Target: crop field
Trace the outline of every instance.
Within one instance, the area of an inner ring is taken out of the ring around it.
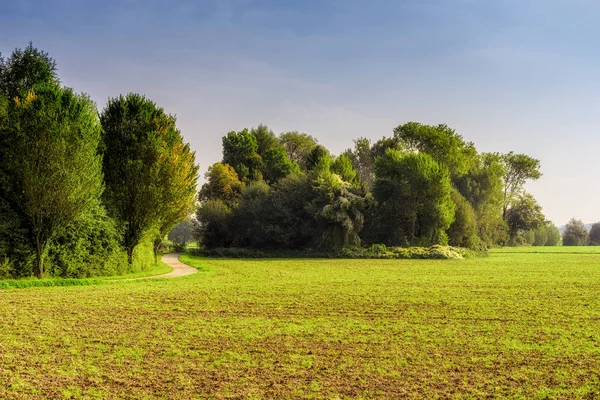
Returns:
[[[600,399],[600,248],[505,249],[493,251],[488,258],[448,261],[426,260],[248,260],[202,259],[183,255],[182,260],[201,269],[198,274],[169,280],[121,281],[90,286],[50,287],[0,290],[0,398],[160,398],[171,399],[198,398],[528,398]]]

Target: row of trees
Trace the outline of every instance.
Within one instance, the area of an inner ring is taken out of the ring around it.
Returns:
[[[411,122],[394,128],[393,137],[384,137],[374,143],[365,137],[357,139],[353,148],[335,157],[312,136],[297,132],[288,132],[277,136],[266,126],[229,132],[223,139],[223,160],[209,167],[199,196],[200,206],[197,212],[198,238],[206,247],[245,247],[263,249],[329,248],[346,245],[381,244],[397,246],[424,246],[440,244],[477,248],[511,244],[556,245],[560,242],[560,235],[556,227],[545,219],[540,207],[532,195],[524,191],[525,182],[541,177],[539,161],[523,154],[478,153],[472,142],[467,142],[447,125],[432,126]]]
[[[183,140],[174,117],[143,96],[131,94],[110,99],[100,114],[88,96],[61,86],[54,60],[46,53],[30,46],[16,50],[6,60],[0,56],[0,260],[3,275],[24,276],[35,274],[42,278],[47,272],[56,276],[87,276],[123,272],[133,267],[135,249],[142,243],[149,243],[143,248],[156,250],[161,240],[174,226],[192,213],[196,202],[197,167],[194,154]]]
[[[594,223],[588,232],[584,223],[580,220],[573,218],[565,225],[562,238],[564,246],[586,246],[584,245],[596,246],[600,246],[600,222]]]

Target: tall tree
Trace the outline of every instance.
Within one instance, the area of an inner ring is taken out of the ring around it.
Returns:
[[[259,126],[250,130],[250,133],[256,138],[257,146],[256,152],[263,157],[269,150],[281,146],[278,139],[273,132],[265,124],[260,124]]]
[[[101,116],[103,131],[103,142],[102,151],[106,190],[104,194],[104,200],[110,215],[117,219],[123,229],[123,244],[127,251],[129,264],[133,262],[134,249],[144,237],[152,238],[160,228],[164,216],[165,204],[165,171],[170,171],[169,162],[174,160],[171,156],[172,146],[180,142],[172,139],[177,136],[176,120],[150,100],[138,94],[129,94],[110,99]],[[184,165],[182,176],[191,177],[193,168],[189,166],[190,156],[189,151],[187,157],[181,157],[186,162],[173,164],[176,168]],[[185,193],[189,193],[188,181],[181,186]]]
[[[517,154],[510,152],[501,157],[505,167],[504,184],[503,217],[507,221],[507,212],[511,204],[523,190],[524,185],[527,180],[536,180],[541,177],[540,166],[540,161],[524,154]]]
[[[0,141],[4,149],[0,164],[3,197],[18,214],[26,225],[30,241],[35,249],[37,274],[40,278],[44,275],[44,260],[50,241],[71,222],[98,205],[103,188],[102,179],[101,158],[97,153],[101,130],[95,105],[87,96],[74,94],[71,89],[64,89],[53,83],[36,84],[26,96],[17,96],[8,104],[7,123],[0,125]]]
[[[388,149],[384,156],[377,158],[375,165],[376,179],[373,194],[380,207],[380,216],[388,244],[403,245],[416,245],[445,244],[447,240],[446,232],[454,219],[455,206],[451,198],[451,184],[448,170],[437,162],[429,155],[422,153],[411,153],[404,155],[400,151]]]
[[[189,144],[185,143],[179,129],[170,129],[167,136],[163,138],[162,155],[160,173],[160,185],[163,197],[162,202],[163,209],[160,213],[160,222],[154,242],[154,253],[156,262],[158,258],[158,249],[164,238],[178,223],[187,219],[193,212],[196,204],[197,192],[198,167],[195,162],[195,154],[190,148]]]

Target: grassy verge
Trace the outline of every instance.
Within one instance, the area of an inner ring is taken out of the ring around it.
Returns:
[[[66,279],[62,278],[44,279],[29,278],[25,279],[6,280],[0,281],[0,290],[5,289],[20,289],[38,287],[73,286],[82,286],[97,285],[116,281],[120,281],[145,277],[149,277],[166,274],[174,270],[160,260],[154,267],[146,271],[142,271],[125,275],[105,277],[78,279]]]

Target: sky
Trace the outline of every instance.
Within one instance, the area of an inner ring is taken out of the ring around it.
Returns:
[[[480,151],[525,153],[541,161],[543,178],[526,186],[541,204],[548,219],[561,226],[573,216],[588,222],[600,221],[600,160],[596,154],[600,148],[600,54],[597,43],[600,36],[600,3],[595,0],[125,0],[80,1],[70,0],[0,0],[0,50],[5,56],[30,42],[56,59],[62,84],[89,94],[101,110],[109,98],[131,92],[143,93],[171,114],[177,115],[178,126],[195,151],[202,173],[221,158],[221,137],[230,131],[266,124],[276,133],[295,130],[311,134],[336,154],[352,146],[354,138],[391,136],[394,127],[410,121],[451,126]]]

